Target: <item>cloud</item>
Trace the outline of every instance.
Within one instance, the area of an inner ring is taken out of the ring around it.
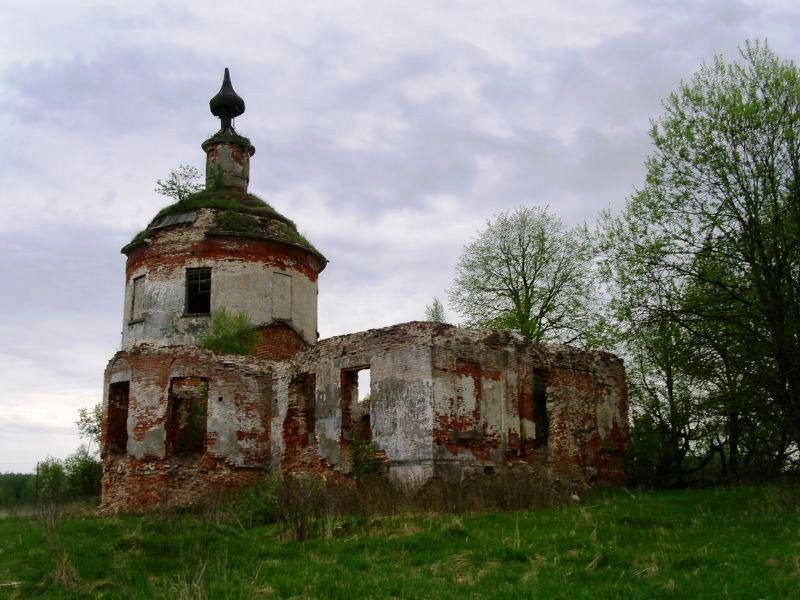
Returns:
[[[732,58],[746,38],[767,38],[780,56],[793,57],[800,18],[796,2],[708,2],[646,3],[624,1],[557,3],[517,1],[442,3],[400,1],[231,2],[222,10],[211,0],[177,3],[148,0],[120,5],[78,0],[67,5],[39,0],[12,0],[13,23],[0,39],[0,126],[5,134],[0,150],[0,243],[4,250],[0,351],[4,388],[0,393],[0,453],[31,469],[41,455],[77,446],[76,432],[69,435],[77,408],[99,399],[103,366],[118,344],[124,261],[117,251],[168,200],[153,193],[154,182],[180,163],[204,164],[200,143],[217,127],[206,102],[217,91],[225,65],[231,68],[234,86],[248,104],[236,127],[256,144],[250,189],[295,221],[331,261],[320,281],[320,332],[333,335],[420,317],[434,295],[444,299],[461,248],[491,216],[520,204],[547,204],[570,224],[592,219],[602,207],[619,207],[643,178],[649,120],[661,112],[660,101],[716,53]]]
[[[364,111],[354,114],[347,126],[336,136],[336,145],[341,149],[365,152],[372,152],[389,151],[396,147],[398,139],[409,126],[402,117],[392,110],[384,111],[378,111]]]

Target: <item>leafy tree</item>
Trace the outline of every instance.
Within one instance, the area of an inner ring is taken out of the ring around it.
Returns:
[[[97,498],[100,494],[102,471],[102,465],[99,459],[90,453],[86,446],[81,446],[63,461],[49,456],[44,460],[37,463],[36,472],[27,482],[27,486],[33,489],[26,489],[24,495],[34,499],[38,502],[53,503],[59,503],[71,500]]]
[[[65,490],[66,494],[73,498],[92,498],[100,495],[102,472],[102,464],[97,457],[90,453],[86,446],[80,446],[75,452],[64,460],[63,464],[66,480]]]
[[[88,440],[89,443],[86,451],[90,451],[93,442],[99,450],[102,427],[102,404],[99,403],[90,409],[85,407],[78,410],[78,420],[75,422],[78,427],[80,437]]]
[[[567,229],[559,217],[540,207],[520,207],[514,210],[497,215],[477,237],[466,246],[457,266],[455,279],[448,293],[451,304],[464,316],[468,326],[512,329],[531,339],[567,342],[586,341],[591,326],[590,299],[592,289],[590,244],[584,228]]]
[[[37,463],[35,479],[34,483],[35,487],[37,501],[52,502],[60,501],[64,498],[67,486],[66,475],[62,461],[52,457],[47,457],[46,459]]]
[[[425,320],[430,322],[447,323],[444,306],[440,300],[436,297],[434,297],[432,303],[426,306],[425,313]]]
[[[684,429],[686,454],[702,451],[701,463],[713,456],[721,470],[735,474],[743,463],[753,469],[779,468],[800,441],[800,271],[800,78],[795,64],[781,60],[764,44],[755,42],[740,49],[740,61],[727,64],[719,56],[664,102],[664,115],[652,124],[654,150],[647,162],[648,173],[644,187],[629,199],[624,213],[616,219],[607,214],[603,218],[604,273],[612,283],[613,309],[622,333],[623,351],[629,358],[629,373],[652,385],[654,368],[663,375],[670,365],[672,381],[684,384],[685,405],[691,422],[687,427],[684,413],[662,412],[653,419],[652,394],[642,393],[646,387],[631,385],[633,406],[637,418],[647,415],[651,425],[674,434]],[[667,326],[679,340],[677,360],[645,362],[642,371],[636,365],[642,352],[662,357],[672,342],[658,333]],[[657,406],[672,408],[663,396]]]
[[[724,321],[733,334],[749,340],[748,346],[772,360],[758,376],[783,411],[786,426],[795,442],[800,443],[800,306],[800,78],[795,64],[781,61],[765,44],[749,43],[741,51],[742,61],[727,66],[719,56],[712,65],[704,65],[698,74],[667,101],[665,116],[652,128],[656,151],[649,163],[648,190],[658,212],[668,211],[677,217],[660,221],[671,244],[666,248],[673,260],[663,263],[668,276],[688,279],[715,297],[713,302],[694,303],[691,312],[705,320]]]
[[[666,319],[659,319],[646,325],[639,325],[626,340],[622,348],[625,358],[633,420],[629,474],[635,484],[679,485],[713,460],[714,449],[709,442],[708,428],[713,421],[708,412],[706,401],[708,393],[702,374],[698,375],[692,367],[699,351],[690,332]]]
[[[171,169],[169,177],[165,180],[157,179],[156,184],[155,191],[160,194],[174,199],[179,202],[182,201],[191,194],[203,189],[203,185],[201,175],[197,168],[193,166],[184,164],[180,164],[177,169]]]

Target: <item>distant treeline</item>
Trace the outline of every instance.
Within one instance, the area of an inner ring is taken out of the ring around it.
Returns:
[[[34,473],[0,473],[0,508],[8,508],[36,504],[41,502],[60,503],[98,498],[100,494],[100,483],[102,475],[102,466],[99,460],[90,454],[85,447],[81,447],[73,454],[62,460],[50,457],[38,463]]]
[[[34,477],[36,476],[32,474],[14,473],[0,473],[0,507],[10,507],[29,504],[33,504],[36,498]]]

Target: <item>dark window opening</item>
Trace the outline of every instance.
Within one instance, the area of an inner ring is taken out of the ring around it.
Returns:
[[[109,386],[105,443],[105,450],[107,454],[117,455],[126,454],[128,435],[127,425],[129,400],[129,381],[111,383]]]
[[[293,377],[289,385],[289,394],[290,410],[297,410],[298,420],[301,426],[300,437],[301,444],[307,446],[312,440],[316,430],[316,376],[312,373],[301,373]]]
[[[184,377],[171,379],[168,401],[167,430],[167,454],[175,456],[188,456],[202,454],[205,449],[205,444],[207,420],[207,407],[208,385],[206,378],[194,377]]]
[[[186,314],[210,314],[211,301],[211,268],[190,268],[186,270]]]
[[[371,398],[371,373],[369,365],[355,368],[342,370],[340,383],[341,409],[341,421],[342,425],[341,436],[344,441],[351,441],[354,435],[366,440],[371,440],[372,435],[370,418]]]
[[[534,448],[546,447],[548,443],[549,433],[549,420],[547,410],[547,379],[546,375],[543,371],[535,370],[533,377],[533,405],[534,435]]]
[[[357,432],[360,439],[371,443],[372,438],[372,434],[371,423],[370,415],[368,413],[361,416],[359,423],[359,428]]]

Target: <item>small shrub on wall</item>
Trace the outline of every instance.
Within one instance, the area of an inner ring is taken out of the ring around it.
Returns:
[[[214,352],[231,354],[248,355],[252,354],[258,341],[258,333],[244,312],[230,313],[224,307],[214,311],[207,332],[201,337],[201,346]]]

